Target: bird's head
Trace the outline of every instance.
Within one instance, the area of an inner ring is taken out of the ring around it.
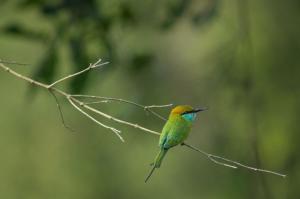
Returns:
[[[198,112],[207,110],[207,108],[194,108],[188,105],[179,105],[172,109],[171,114],[171,116],[180,116],[186,120],[190,122],[192,122],[196,119],[196,115]]]

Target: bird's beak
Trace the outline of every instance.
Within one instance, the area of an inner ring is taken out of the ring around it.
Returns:
[[[197,108],[192,111],[195,113],[208,110],[208,108],[206,107],[202,108]]]

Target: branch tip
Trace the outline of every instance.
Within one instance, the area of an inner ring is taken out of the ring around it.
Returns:
[[[240,167],[250,170],[259,172],[271,174],[279,176],[285,178],[287,175],[272,171],[263,169],[261,169],[245,165],[239,162],[225,158],[215,155],[208,153],[200,149],[186,143],[183,143],[181,144],[187,147],[204,155],[213,162],[217,164],[235,169],[237,169]],[[225,162],[221,162],[215,159],[219,159],[223,161]],[[224,163],[227,162],[229,163]],[[230,163],[232,164],[227,164]]]

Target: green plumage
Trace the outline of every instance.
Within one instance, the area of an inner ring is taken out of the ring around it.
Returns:
[[[185,119],[180,115],[171,115],[165,125],[162,131],[162,133],[159,140],[159,147],[162,149],[168,149],[182,143],[188,136],[188,135],[191,129],[192,123],[192,122]]]
[[[184,142],[184,141],[188,136],[192,126],[192,124],[195,118],[196,114],[192,112],[185,115],[183,114],[187,111],[192,111],[193,109],[189,106],[179,106],[175,108],[174,108],[171,113],[164,127],[160,136],[159,142],[159,146],[160,150],[156,157],[151,170],[145,181],[146,183],[156,168],[159,168],[168,150],[173,147]]]
[[[173,115],[175,116],[171,116],[165,125],[162,131],[162,133],[159,140],[159,144],[160,150],[158,154],[155,159],[154,166],[157,168],[159,168],[164,157],[167,152],[170,148],[182,143],[188,136],[189,133],[191,129],[191,124],[193,123],[184,119],[179,115]]]

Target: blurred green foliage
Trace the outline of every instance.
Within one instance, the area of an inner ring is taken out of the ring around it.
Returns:
[[[259,167],[288,173],[287,179],[240,170],[232,170],[215,165],[193,152],[181,147],[174,148],[168,155],[161,169],[155,173],[147,185],[143,181],[149,169],[149,165],[157,151],[157,137],[104,120],[103,121],[122,129],[126,143],[122,144],[113,134],[89,121],[62,101],[66,122],[78,131],[72,134],[62,127],[53,99],[48,93],[36,91],[37,96],[27,96],[29,85],[0,71],[1,108],[0,117],[0,158],[0,198],[184,198],[241,198],[294,199],[299,197],[300,175],[299,146],[297,142],[300,138],[298,124],[300,109],[300,62],[298,58],[300,53],[300,2],[293,0],[282,1],[236,0],[181,0],[145,1],[131,0],[8,0],[0,2],[0,59],[28,63],[28,66],[10,66],[18,71],[48,84],[61,77],[86,67],[100,57],[111,64],[59,85],[70,92],[123,98],[144,104],[190,104],[194,106],[208,106],[210,110],[200,115],[189,138],[189,142],[207,151]],[[118,117],[158,130],[162,128],[163,122],[134,107],[117,103],[99,104],[99,109]],[[161,114],[167,115],[169,110],[161,110]]]

